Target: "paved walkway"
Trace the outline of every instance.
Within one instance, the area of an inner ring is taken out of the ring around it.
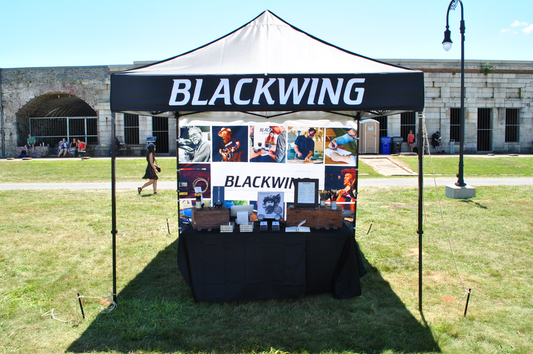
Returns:
[[[376,171],[384,176],[409,176],[416,175],[416,173],[407,167],[392,158],[384,156],[379,157],[365,158],[360,158],[360,162],[362,162],[372,167]]]
[[[0,190],[111,190],[111,182],[94,183],[6,183],[0,184]],[[469,185],[474,187],[492,185],[533,185],[533,177],[475,177],[471,178],[465,178],[465,182]],[[358,183],[360,187],[414,187],[418,186],[418,179],[415,175],[410,177],[392,178],[360,178]],[[433,186],[436,182],[438,186],[454,185],[458,178],[450,177],[438,177],[434,179],[431,177],[424,177],[424,186]],[[143,181],[137,182],[117,182],[116,186],[117,190],[131,190],[136,191],[138,187],[142,185]],[[176,181],[158,181],[158,189],[163,190],[177,190],[177,185]],[[147,191],[151,191],[151,187],[148,187]]]

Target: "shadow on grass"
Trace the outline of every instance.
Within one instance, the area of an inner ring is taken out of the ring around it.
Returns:
[[[466,203],[473,204],[478,207],[482,209],[488,209],[487,207],[481,204],[470,199],[464,199],[466,200],[461,200],[461,202]]]
[[[71,352],[112,351],[128,353],[133,351],[188,352],[256,352],[276,350],[309,353],[354,351],[359,352],[379,352],[390,350],[405,353],[414,353],[440,350],[429,329],[414,318],[377,270],[365,260],[365,266],[369,273],[362,278],[363,296],[340,300],[333,299],[330,294],[314,295],[298,300],[272,300],[224,303],[194,303],[190,290],[179,273],[176,260],[177,241],[158,254],[145,268],[118,296],[119,305],[112,313],[99,315],[82,335],[67,350]]]

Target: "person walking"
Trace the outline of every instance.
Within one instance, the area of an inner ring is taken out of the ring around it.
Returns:
[[[142,187],[138,187],[138,194],[141,194],[142,190],[148,186],[153,185],[154,196],[157,194],[157,182],[158,178],[157,174],[161,171],[160,167],[156,163],[155,156],[156,148],[155,144],[151,143],[147,146],[148,152],[146,158],[148,163],[146,169],[143,179],[149,179],[149,181],[145,183]]]

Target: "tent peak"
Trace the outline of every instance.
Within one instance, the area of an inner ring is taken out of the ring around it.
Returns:
[[[269,74],[297,74],[382,73],[405,73],[413,70],[382,62],[353,53],[319,39],[291,25],[266,9],[256,18],[230,33],[214,41],[196,49],[169,59],[143,67],[132,69],[128,71],[134,75],[152,74],[157,75],[163,74],[186,75],[235,75],[268,73]]]

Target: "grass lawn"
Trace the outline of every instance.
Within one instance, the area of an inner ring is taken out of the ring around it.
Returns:
[[[0,180],[4,183],[14,183],[29,182],[36,183],[99,182],[109,182],[111,178],[111,158],[96,158],[82,161],[77,158],[67,159],[47,160],[43,160],[37,159],[26,161],[18,159],[16,160],[0,160]],[[147,163],[145,158],[116,158],[116,177],[118,182],[129,182],[134,181],[143,182],[142,177],[144,174]],[[177,171],[176,158],[157,158],[157,164],[161,167],[162,171],[159,177],[166,181],[177,181],[176,169]]]
[[[84,298],[85,321],[81,316],[76,294],[105,298],[112,287],[110,191],[0,191],[0,353],[260,353],[408,353],[431,352],[458,353],[533,353],[533,271],[531,264],[533,249],[533,186],[476,188],[476,198],[457,200],[444,198],[444,190],[425,189],[424,225],[424,316],[418,312],[418,269],[417,190],[413,188],[362,188],[359,192],[357,240],[364,255],[368,274],[362,278],[363,296],[337,301],[327,294],[309,296],[301,300],[274,300],[232,303],[195,303],[177,268],[176,260],[177,248],[176,195],[172,190],[142,197],[131,191],[117,191],[117,245],[119,306],[110,313],[99,313],[107,305],[98,299]],[[468,315],[464,317],[465,291],[472,288]],[[52,309],[56,318],[67,322],[55,321],[49,314]]]
[[[0,160],[0,179],[2,183],[39,182],[47,183],[90,182],[108,182],[111,177],[111,163],[109,158],[98,158],[83,161],[76,159],[38,160],[24,161],[19,159],[10,161],[6,160]],[[478,157],[466,156],[465,161],[464,177],[474,176],[481,177],[496,177],[507,176],[514,177],[533,176],[533,156]],[[118,182],[141,181],[146,167],[146,160],[142,158],[116,158],[116,177]],[[458,168],[458,156],[424,156],[424,170],[426,175],[434,173],[439,176],[456,176]],[[172,157],[164,157],[157,160],[162,169],[161,178],[166,181],[176,181],[176,159]],[[383,177],[366,164],[360,161],[359,166],[359,178],[372,178]],[[417,156],[409,157],[400,157],[394,156],[393,158],[401,162],[414,171],[418,171],[418,160]]]
[[[464,157],[464,177],[501,177],[505,176],[514,177],[528,177],[533,176],[533,156],[476,156],[468,155]],[[458,172],[459,155],[447,156],[440,155],[434,156],[424,155],[424,174],[429,175],[434,173],[439,176],[455,176]],[[394,156],[395,159],[405,164],[413,171],[418,172],[418,156],[399,157]]]

